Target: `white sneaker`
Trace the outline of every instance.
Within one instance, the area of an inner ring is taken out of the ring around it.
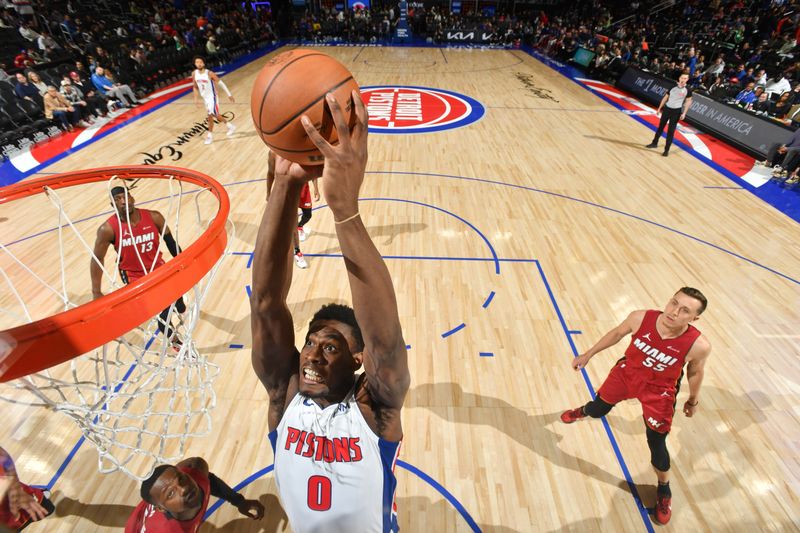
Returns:
[[[308,265],[303,256],[302,252],[299,252],[293,256],[296,264],[300,269],[304,269],[308,268]]]
[[[204,144],[207,145],[211,144],[213,141],[213,137],[211,133],[207,134]]]
[[[83,120],[80,120],[78,124],[79,127],[86,128],[90,127],[90,124]]]
[[[236,129],[236,126],[233,124],[229,122],[227,124],[227,136],[229,137],[233,136],[234,133]]]
[[[785,170],[781,167],[776,165],[772,170],[772,174],[775,175],[780,175]]]
[[[298,236],[300,241],[303,242],[305,241],[307,237],[307,233],[304,229],[303,227],[298,227]]]

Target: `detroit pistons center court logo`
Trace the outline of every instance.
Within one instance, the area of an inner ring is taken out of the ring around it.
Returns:
[[[459,128],[476,122],[485,114],[485,108],[481,103],[474,99],[464,95],[440,89],[411,86],[372,86],[361,88],[362,97],[369,111],[369,131],[376,133],[399,134],[427,133]]]

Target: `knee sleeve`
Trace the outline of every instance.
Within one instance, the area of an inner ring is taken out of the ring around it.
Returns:
[[[596,399],[586,404],[583,408],[583,412],[588,416],[595,418],[599,418],[605,416],[615,406],[612,404],[610,404],[604,401],[599,397],[596,397]]]
[[[660,433],[655,431],[648,427],[646,431],[648,445],[651,453],[651,464],[658,470],[664,472],[668,471],[670,468],[670,458],[666,444],[666,440],[668,433]]]
[[[299,219],[298,226],[300,227],[304,226],[312,217],[312,209],[310,208],[302,208],[302,214],[300,220]]]

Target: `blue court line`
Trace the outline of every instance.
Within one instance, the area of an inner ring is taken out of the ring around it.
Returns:
[[[409,350],[413,347],[410,344],[408,345],[406,345],[406,350]]]
[[[246,292],[248,296],[248,298],[250,298],[252,294],[252,290],[250,285],[249,284],[245,286]]]
[[[470,528],[475,533],[482,533],[480,528],[463,505],[459,501],[459,500],[436,480],[418,468],[404,461],[398,459],[396,465],[414,474],[427,483],[444,497],[453,506],[466,522]],[[274,463],[247,477],[247,478],[232,488],[235,492],[239,492],[253,482],[258,479],[270,473],[274,470]],[[210,518],[225,501],[218,498],[207,510],[203,518],[204,523]]]
[[[570,335],[575,335],[582,334],[582,331],[578,330],[569,330],[567,333]]]
[[[494,357],[494,353],[490,352],[479,352],[479,356],[482,357]]]
[[[51,490],[57,481],[71,462],[79,449],[86,440],[86,436],[81,436],[61,464],[49,482],[45,485],[33,485],[34,487]],[[133,363],[126,372],[121,381],[116,386],[114,392],[118,392],[124,385],[131,374],[136,367],[136,363]],[[157,334],[153,334],[145,345],[143,352],[149,349],[149,348],[155,340]]]
[[[484,303],[483,302],[482,306],[484,309],[488,308],[488,307],[492,301],[495,295],[495,291],[491,291]]]
[[[642,501],[614,435],[608,422],[604,415],[601,420],[624,476],[635,502],[645,526],[648,532],[654,533],[654,529],[647,510]],[[574,357],[578,357],[579,353],[571,336],[565,320],[541,265],[540,261],[537,260],[536,264],[538,271],[571,349]],[[592,399],[594,399],[596,395],[594,388],[586,371],[582,368],[580,371]]]
[[[441,334],[441,338],[446,338],[463,329],[466,327],[466,323],[461,323],[461,324],[446,332]]]
[[[497,185],[539,193],[572,201],[618,214],[654,226],[690,239],[710,247],[772,273],[800,286],[800,281],[772,268],[727,249],[682,231],[622,210],[563,194],[532,187],[493,180],[455,175],[435,173],[396,171],[367,171],[366,174],[413,175],[437,177]],[[57,230],[59,228],[51,228],[6,244],[8,246]],[[227,187],[264,181],[260,178],[233,182],[223,186]],[[94,215],[73,222],[77,223],[110,214],[111,210],[103,214]],[[507,259],[503,261],[516,262],[533,262],[532,260],[522,259]],[[162,199],[163,198],[138,203],[141,205]],[[189,191],[181,194],[191,194],[199,191]],[[499,258],[495,270],[499,272]],[[323,207],[319,206],[315,210]]]
[[[493,180],[455,175],[432,173],[396,171],[368,171],[367,174],[388,174],[428,176],[439,177],[504,186],[517,189],[530,191],[580,203],[589,206],[594,207],[633,219],[665,230],[687,238],[710,247],[779,276],[800,286],[800,281],[772,268],[737,253],[685,232],[625,211],[579,198],[573,197],[563,194],[527,186]]]
[[[240,349],[244,348],[244,345],[242,344],[229,344],[229,348],[236,349]]]
[[[500,275],[500,265],[496,251],[491,243],[484,233],[479,230],[476,226],[462,217],[452,212],[440,207],[430,204],[413,200],[394,198],[359,198],[359,202],[368,201],[387,201],[405,203],[421,206],[433,209],[446,214],[464,223],[480,236],[489,249],[494,261],[496,274]],[[320,208],[327,206],[319,206]]]

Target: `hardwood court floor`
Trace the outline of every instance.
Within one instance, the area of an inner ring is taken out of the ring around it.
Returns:
[[[416,135],[371,135],[367,178],[360,210],[383,255],[405,257],[387,260],[397,290],[413,379],[403,416],[405,436],[401,459],[432,477],[453,495],[483,531],[643,531],[646,527],[625,482],[617,457],[600,420],[564,426],[557,415],[590,399],[584,380],[569,367],[573,354],[567,332],[581,352],[635,308],[661,308],[676,289],[686,284],[703,289],[711,303],[698,324],[713,345],[697,416],[689,420],[678,411],[668,443],[673,457],[673,520],[663,531],[795,531],[800,513],[800,469],[797,462],[800,433],[800,360],[797,350],[800,319],[800,229],[795,222],[743,190],[705,189],[731,182],[677,147],[668,159],[643,148],[653,132],[522,52],[430,49],[325,48],[350,68],[361,85],[397,84],[441,88],[475,97],[487,107],[484,119],[463,129]],[[234,485],[273,462],[266,434],[266,395],[250,370],[247,255],[230,257],[204,309],[197,342],[221,368],[212,436],[190,441],[188,455],[203,455],[222,478]],[[236,113],[237,134],[204,147],[200,136],[184,147],[178,165],[204,171],[228,186],[237,231],[232,250],[252,252],[263,203],[266,165],[266,152],[249,119],[248,97],[263,58],[225,76],[238,102],[221,106]],[[95,450],[84,444],[55,485],[60,511],[30,532],[107,531],[122,525],[138,499],[137,485],[122,475],[97,475]],[[54,172],[106,165],[142,163],[144,154],[171,142],[202,117],[188,95],[46,168]],[[3,404],[2,444],[13,453],[25,481],[46,484],[80,435],[76,427],[59,413]],[[467,522],[443,495],[411,470],[397,468],[400,526],[411,532],[469,531]],[[328,299],[349,299],[340,258],[309,257],[310,269],[296,272],[290,300],[300,333],[312,312]],[[652,507],[656,490],[638,404],[628,401],[607,417],[621,454],[646,505]],[[258,526],[241,519],[230,506],[223,506],[201,531],[286,531],[269,474],[253,482],[243,493],[269,503],[268,518]],[[323,209],[315,212],[305,254],[336,254],[331,213]],[[6,215],[22,236],[55,224],[12,203]],[[586,372],[596,389],[626,346],[622,344],[595,358]],[[76,297],[89,298],[89,280],[83,255],[71,263],[72,275],[85,283]],[[104,197],[86,199],[84,217],[106,210]],[[92,236],[98,221],[85,222],[86,235]],[[520,73],[540,91],[525,89]],[[467,327],[443,338],[462,322]]]

